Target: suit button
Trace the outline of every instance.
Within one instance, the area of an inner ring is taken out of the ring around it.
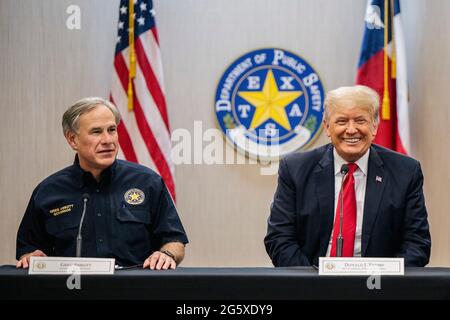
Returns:
[[[97,242],[102,243],[103,241],[103,239],[101,238],[97,240],[99,241]]]

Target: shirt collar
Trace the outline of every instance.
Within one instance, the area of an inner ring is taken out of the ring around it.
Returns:
[[[363,174],[367,176],[368,163],[370,151],[370,147],[368,149],[364,155],[355,162],[358,166],[358,168]],[[337,152],[335,148],[333,146],[334,165],[334,169],[335,175],[339,174],[341,169],[342,165],[348,163],[348,162],[341,157]]]
[[[75,169],[74,174],[74,178],[76,181],[77,185],[81,188],[88,185],[97,184],[96,180],[94,178],[91,173],[82,169],[79,163],[78,153],[76,154],[73,165]],[[117,162],[117,158],[111,166],[102,171],[101,176],[100,184],[109,184],[112,180],[114,176],[115,171]]]

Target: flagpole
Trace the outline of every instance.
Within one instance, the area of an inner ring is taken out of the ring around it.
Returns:
[[[381,116],[382,120],[390,120],[390,109],[389,84],[389,75],[388,56],[387,52],[389,40],[388,36],[389,34],[389,0],[385,0],[384,3],[384,88],[382,105]]]
[[[129,39],[129,67],[128,88],[127,92],[128,98],[128,110],[133,112],[133,80],[136,75],[136,60],[134,42],[134,36],[135,32],[134,27],[134,0],[129,0],[129,35],[128,33]]]

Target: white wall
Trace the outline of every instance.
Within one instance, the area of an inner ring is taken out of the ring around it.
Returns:
[[[0,263],[14,263],[16,231],[32,190],[41,179],[70,163],[74,156],[62,137],[60,125],[62,113],[70,104],[81,97],[93,95],[108,96],[111,76],[119,0],[52,0],[42,1],[20,0],[1,0],[0,5],[0,111],[0,201],[2,205],[0,231]],[[172,128],[186,128],[192,132],[195,121],[202,121],[203,129],[216,127],[214,112],[214,96],[217,83],[228,65],[243,53],[263,47],[280,47],[300,55],[312,65],[320,75],[326,90],[353,83],[362,38],[365,1],[353,0],[335,1],[327,0],[154,0],[163,62],[168,110]],[[176,167],[176,180],[178,207],[190,239],[184,266],[270,266],[262,243],[266,230],[266,221],[276,184],[276,176],[261,176],[259,164],[247,165],[181,165]],[[407,34],[408,61],[411,78],[411,119],[413,155],[421,161],[425,175],[425,188],[433,238],[432,265],[450,265],[448,226],[450,219],[446,214],[450,209],[449,193],[450,189],[449,144],[445,138],[449,121],[448,95],[445,85],[450,82],[450,46],[445,36],[450,30],[446,12],[450,12],[450,2],[434,0],[423,3],[418,0],[404,2],[403,13],[408,16],[403,23]],[[65,25],[66,9],[71,4],[79,5],[82,13],[82,30],[68,30]],[[323,133],[312,147],[328,142]]]

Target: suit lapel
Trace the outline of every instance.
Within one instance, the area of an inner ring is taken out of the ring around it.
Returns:
[[[362,238],[362,247],[361,252],[362,256],[365,256],[370,238],[373,225],[379,211],[379,207],[388,178],[383,167],[383,162],[373,147],[371,147],[370,152],[368,166],[368,172],[365,196],[363,217]]]
[[[319,252],[320,256],[325,256],[329,242],[329,240],[333,224],[334,210],[334,170],[333,149],[331,143],[327,149],[322,158],[319,162],[314,171],[314,176],[317,198],[319,202],[320,212],[320,225],[318,226],[320,229],[319,233],[320,237],[320,247]]]

